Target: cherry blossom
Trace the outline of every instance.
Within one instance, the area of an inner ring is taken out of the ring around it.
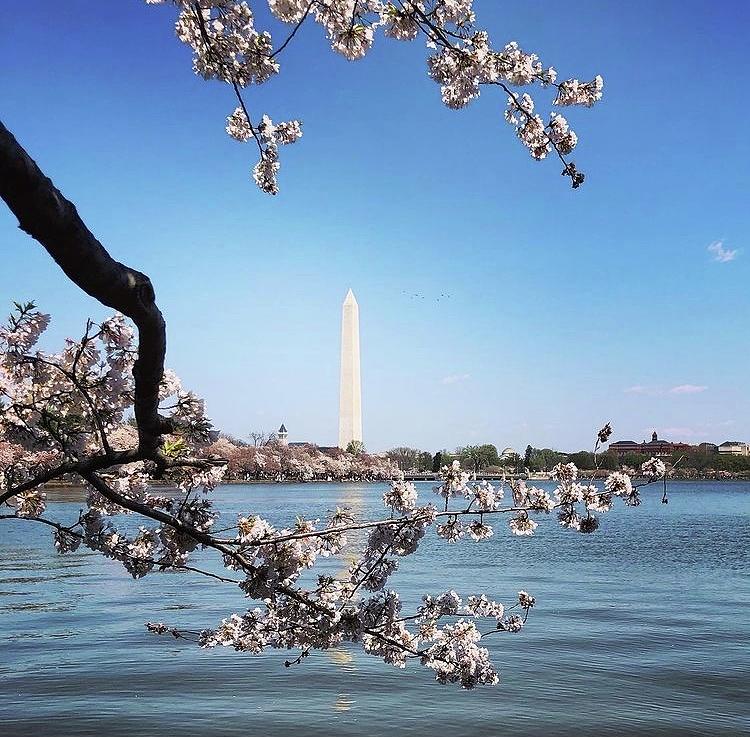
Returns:
[[[660,479],[665,476],[666,470],[666,466],[662,460],[656,458],[652,458],[642,464],[641,469],[645,477],[650,480],[655,480]]]
[[[570,177],[573,187],[579,187],[585,177],[567,158],[579,140],[564,117],[552,112],[547,125],[534,109],[534,101],[528,92],[518,93],[517,88],[535,86],[556,90],[550,105],[590,107],[602,97],[603,81],[600,75],[585,83],[573,78],[558,82],[555,68],[543,65],[537,54],[524,51],[514,40],[500,48],[492,45],[487,31],[479,27],[471,0],[265,0],[278,27],[259,29],[257,13],[264,0],[145,0],[150,5],[175,5],[179,12],[175,27],[177,37],[192,50],[194,71],[205,79],[217,79],[230,86],[239,106],[227,117],[226,133],[239,142],[255,141],[260,157],[253,169],[253,178],[261,190],[272,195],[278,194],[279,145],[295,141],[302,135],[299,120],[268,127],[266,114],[257,115],[253,123],[245,97],[247,88],[262,85],[281,72],[281,55],[290,47],[304,24],[316,23],[322,27],[331,49],[349,61],[361,60],[371,49],[381,28],[385,37],[401,41],[423,40],[428,52],[428,75],[439,85],[442,102],[451,109],[462,109],[480,96],[483,88],[499,87],[508,97],[506,119],[514,125],[517,136],[535,160],[545,159],[553,150],[563,163],[563,174]]]

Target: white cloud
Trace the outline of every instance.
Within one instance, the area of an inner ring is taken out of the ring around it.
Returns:
[[[441,383],[445,385],[460,383],[465,381],[469,379],[471,375],[468,373],[463,374],[458,374],[446,376],[441,379]]]
[[[625,388],[623,391],[630,394],[644,395],[654,393],[654,391],[645,386],[639,385],[636,385]]]
[[[739,253],[739,249],[728,249],[724,247],[724,240],[717,240],[707,246],[707,251],[712,254],[714,261],[724,263],[735,260]]]
[[[634,385],[623,389],[624,393],[643,396],[658,396],[664,394],[664,389],[660,387],[652,385]]]
[[[702,385],[686,384],[675,386],[668,390],[670,394],[691,394],[700,393],[706,391],[707,386]]]
[[[679,395],[700,393],[707,390],[708,386],[691,384],[682,384],[667,389],[657,386],[635,385],[625,388],[623,393],[645,396],[661,396],[666,394]]]

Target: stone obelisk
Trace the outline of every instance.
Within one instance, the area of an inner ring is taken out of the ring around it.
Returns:
[[[358,304],[352,290],[349,288],[342,307],[340,385],[339,432],[339,448],[346,449],[351,441],[362,441],[361,397],[359,328],[359,313]]]

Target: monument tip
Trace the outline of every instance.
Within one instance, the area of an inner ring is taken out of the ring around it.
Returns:
[[[355,303],[356,299],[353,292],[351,288],[349,288],[344,301],[345,304],[350,303]]]

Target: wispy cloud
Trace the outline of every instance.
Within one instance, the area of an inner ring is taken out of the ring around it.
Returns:
[[[651,387],[647,387],[642,385],[634,385],[623,389],[624,393],[639,395],[650,395],[658,393],[658,391]]]
[[[717,262],[724,263],[730,262],[736,259],[739,254],[739,249],[729,249],[724,247],[724,240],[717,240],[707,246],[707,251],[712,254],[713,260]]]
[[[463,382],[469,379],[471,375],[468,373],[463,374],[447,375],[440,380],[443,385],[447,385],[459,383]]]
[[[673,395],[683,395],[700,393],[706,391],[708,387],[704,385],[689,384],[689,383],[674,386],[666,389],[663,387],[650,385],[634,385],[623,389],[624,393],[643,396],[661,396],[666,394]]]
[[[634,385],[623,389],[624,393],[635,395],[652,397],[664,395],[666,390],[662,387],[654,385]]]
[[[669,393],[678,395],[683,394],[693,394],[700,393],[706,391],[707,386],[703,385],[687,384],[681,384],[673,387],[669,389]]]

